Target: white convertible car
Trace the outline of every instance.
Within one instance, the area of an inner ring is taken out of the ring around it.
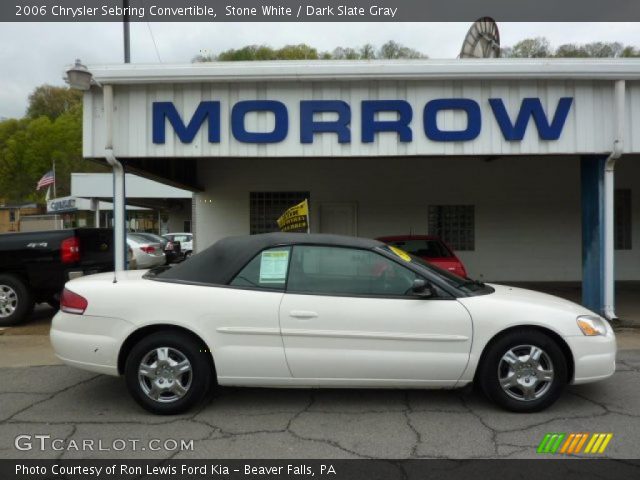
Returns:
[[[119,274],[96,274],[68,282],[61,299],[61,309],[52,322],[51,339],[58,357],[71,366],[111,375],[124,375],[131,394],[143,407],[155,413],[172,414],[184,411],[200,401],[212,386],[454,388],[477,382],[489,398],[511,411],[530,412],[546,408],[558,398],[566,384],[592,382],[610,377],[615,371],[616,340],[608,321],[579,305],[556,297],[517,288],[484,284],[454,276],[398,249],[373,240],[339,236],[278,233],[227,238],[179,265]]]

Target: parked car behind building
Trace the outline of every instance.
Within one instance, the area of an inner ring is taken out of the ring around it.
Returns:
[[[397,247],[438,267],[464,278],[467,277],[466,269],[461,261],[443,240],[436,236],[426,235],[402,235],[398,236],[387,236],[378,238],[378,240],[392,246]]]
[[[182,253],[184,258],[188,258],[192,254],[193,248],[193,233],[182,232],[180,233],[169,233],[162,236],[168,239],[171,241],[180,243]]]
[[[162,244],[158,241],[153,241],[143,235],[136,233],[127,233],[127,244],[132,249],[137,269],[147,269],[166,264],[166,258]]]
[[[174,263],[182,259],[181,244],[178,242],[174,242],[162,236],[156,234],[150,233],[135,232],[137,236],[141,236],[146,238],[150,241],[154,243],[160,243],[165,254],[167,264]]]

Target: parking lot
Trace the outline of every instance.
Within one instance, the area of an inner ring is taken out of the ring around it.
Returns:
[[[40,307],[29,324],[3,331],[0,341],[0,458],[33,457],[44,458],[113,457],[168,458],[442,458],[537,458],[536,447],[547,432],[611,432],[615,435],[604,455],[617,458],[634,457],[640,437],[640,329],[624,328],[618,332],[620,350],[617,374],[609,380],[595,384],[569,387],[564,396],[549,410],[535,414],[513,414],[500,410],[474,391],[369,390],[221,389],[195,412],[175,417],[154,416],[140,409],[129,396],[122,379],[92,374],[60,365],[50,349],[47,333],[52,310]],[[50,435],[50,440],[61,439],[55,450],[48,443],[44,449],[17,451],[13,443],[18,435]],[[151,439],[193,441],[192,448],[147,448]],[[66,448],[83,443],[83,439],[97,442],[92,449]],[[129,442],[121,452],[115,439],[138,440],[135,447]]]

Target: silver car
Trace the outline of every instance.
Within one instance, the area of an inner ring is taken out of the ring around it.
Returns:
[[[147,269],[166,264],[166,259],[162,244],[149,239],[148,237],[134,233],[127,233],[127,245],[131,248],[135,262],[135,268],[140,269]]]

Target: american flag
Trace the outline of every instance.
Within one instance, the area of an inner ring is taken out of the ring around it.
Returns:
[[[42,178],[38,181],[36,190],[40,190],[41,188],[55,183],[55,175],[53,170],[50,170],[42,176]]]

